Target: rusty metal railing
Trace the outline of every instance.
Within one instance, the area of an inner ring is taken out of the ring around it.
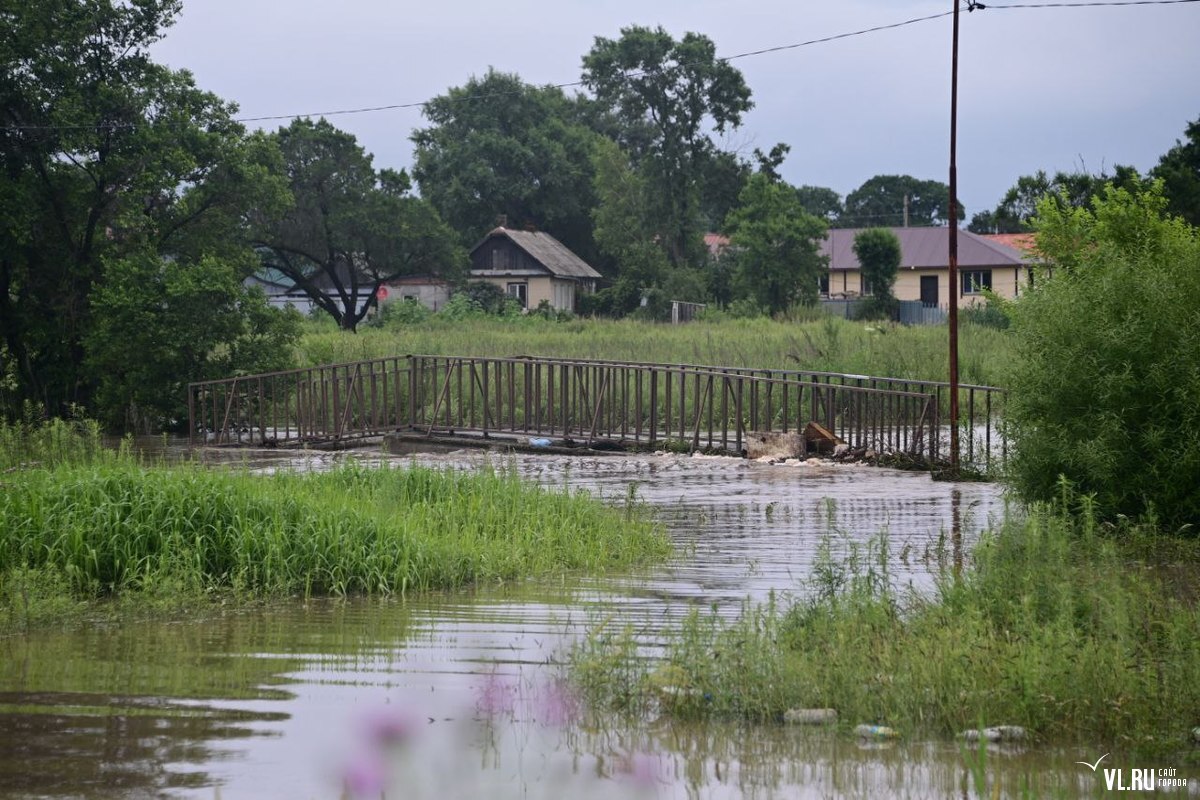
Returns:
[[[407,356],[379,359],[191,383],[188,396],[190,439],[191,445],[299,445],[377,436],[396,429],[401,418],[398,409],[407,408],[409,363]]]
[[[1000,423],[1006,395],[1005,389],[987,385],[959,383],[960,429],[960,462],[964,465],[988,474],[1002,466],[1007,457],[1007,442]],[[936,399],[940,423],[932,432],[939,440],[939,453],[948,455],[949,441],[948,417],[950,384],[944,381],[919,380],[811,370],[742,368],[680,363],[669,366],[772,379],[783,377],[842,386],[933,394]],[[662,363],[590,359],[572,359],[574,363],[613,364],[647,367],[663,367]]]
[[[697,365],[554,358],[409,355],[194,383],[188,387],[192,444],[301,446],[346,441],[401,431],[411,434],[554,437],[578,445],[617,440],[629,446],[742,453],[752,433],[801,433],[808,422],[817,422],[851,447],[937,465],[947,456],[942,420],[944,384],[798,370],[760,370]],[[967,391],[985,398],[984,450],[989,467],[993,453],[992,387],[963,387]]]

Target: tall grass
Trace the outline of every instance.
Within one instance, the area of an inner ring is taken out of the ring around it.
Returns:
[[[387,328],[363,329],[355,336],[313,322],[299,344],[298,362],[310,365],[342,362],[412,353],[444,355],[577,357],[741,367],[831,371],[928,380],[946,380],[948,367],[948,336],[945,326],[907,327],[889,324],[852,322],[832,317],[794,321],[762,318],[704,320],[676,326],[631,320],[576,319],[560,323],[533,316],[513,319],[488,317],[446,321],[435,316],[425,321]],[[996,384],[1011,356],[1008,333],[988,326],[963,325],[960,341],[960,372],[963,383]]]
[[[1200,616],[1196,601],[1196,544],[1159,536],[1148,526],[1123,523],[1121,531],[1096,524],[1091,508],[1070,509],[1069,499],[1034,509],[1024,519],[1010,519],[981,541],[968,568],[960,574],[946,566],[935,597],[905,595],[890,584],[884,542],[846,562],[825,561],[807,598],[786,606],[774,602],[748,609],[735,623],[697,612],[671,634],[664,664],[638,659],[627,635],[599,632],[576,653],[576,675],[595,701],[643,710],[656,703],[683,717],[725,716],[763,721],[777,719],[790,707],[833,707],[845,724],[879,721],[910,734],[944,736],[983,724],[1020,724],[1044,739],[1146,749],[1178,747],[1200,716]]]
[[[84,418],[56,419],[44,422],[30,413],[26,420],[10,423],[0,422],[0,471],[13,471],[26,466],[50,466],[67,463],[85,463],[104,457],[105,453],[98,422]]]
[[[196,597],[213,591],[251,597],[301,593],[306,595],[393,594],[576,570],[600,571],[666,557],[669,541],[636,503],[615,509],[584,493],[556,493],[525,483],[504,471],[459,472],[410,467],[397,469],[349,464],[331,472],[261,475],[189,465],[144,465],[131,452],[100,450],[95,426],[75,430],[63,422],[41,426],[0,426],[0,478],[0,621],[26,623],[40,614],[51,618],[82,600],[123,595]]]

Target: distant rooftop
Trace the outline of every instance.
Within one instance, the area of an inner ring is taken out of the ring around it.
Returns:
[[[541,264],[555,276],[595,279],[603,276],[554,237],[544,232],[515,230],[504,227],[496,227],[472,248],[472,253],[490,239],[497,237],[506,237],[530,256]]]
[[[949,227],[925,227],[911,228],[896,227],[890,229],[901,242],[901,268],[908,269],[948,268]],[[1029,263],[1031,259],[1020,250],[1001,242],[963,230],[958,230],[958,264],[960,268],[1019,266]],[[830,270],[857,270],[861,267],[853,250],[854,239],[862,229],[831,228],[821,246],[821,253],[828,257]]]

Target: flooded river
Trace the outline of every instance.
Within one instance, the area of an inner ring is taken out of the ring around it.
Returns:
[[[989,518],[1004,513],[998,485],[935,483],[925,474],[827,464],[776,465],[671,455],[576,458],[518,455],[489,460],[544,485],[594,491],[617,504],[634,497],[653,506],[679,548],[672,563],[633,574],[524,583],[397,600],[295,602],[180,621],[103,626],[67,633],[51,631],[0,640],[0,798],[319,798],[798,797],[976,797],[974,777],[983,776],[1006,796],[1026,785],[1072,797],[1094,795],[1104,783],[1073,763],[1100,753],[993,750],[973,775],[955,743],[908,741],[889,747],[866,747],[832,733],[777,726],[685,726],[663,719],[632,728],[587,714],[562,681],[561,656],[580,633],[603,618],[631,624],[651,643],[657,631],[696,605],[734,615],[747,598],[761,602],[772,592],[801,592],[822,542],[841,553],[886,531],[895,582],[929,592],[938,559],[962,557]],[[245,457],[254,468],[320,468],[361,455],[263,455]],[[474,452],[396,459],[476,469],[490,457]]]

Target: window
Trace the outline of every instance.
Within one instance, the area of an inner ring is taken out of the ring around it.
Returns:
[[[867,296],[873,294],[871,283],[869,279],[864,275],[860,275],[860,294],[863,296]]]
[[[962,294],[967,295],[978,294],[985,290],[992,290],[992,270],[975,270],[961,272],[962,286]]]
[[[508,283],[506,289],[508,296],[516,300],[522,308],[527,308],[527,283],[522,282],[518,283]]]

